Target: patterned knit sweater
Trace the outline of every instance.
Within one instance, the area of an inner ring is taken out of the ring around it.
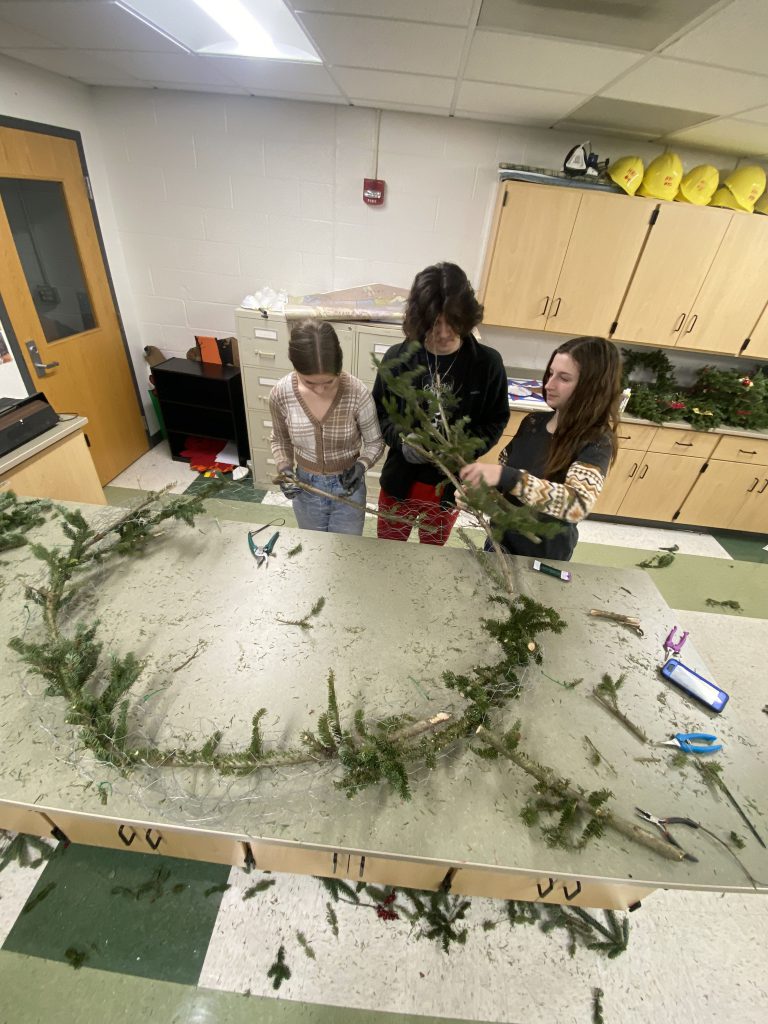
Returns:
[[[503,545],[510,553],[565,560],[570,558],[578,538],[576,524],[589,514],[601,490],[610,464],[612,451],[608,436],[584,446],[567,468],[546,479],[544,473],[552,439],[546,427],[553,413],[530,413],[521,423],[518,432],[501,454],[500,460],[504,465],[498,487],[513,503],[533,506],[538,517],[545,521],[559,520],[563,529],[557,536],[536,542],[517,534],[505,534]]]
[[[270,441],[277,468],[297,465],[306,471],[326,475],[342,472],[361,460],[368,470],[382,455],[384,448],[373,399],[365,385],[352,375],[342,371],[338,389],[331,405],[321,420],[316,419],[300,395],[296,372],[284,377],[273,387],[269,401],[273,429]]]

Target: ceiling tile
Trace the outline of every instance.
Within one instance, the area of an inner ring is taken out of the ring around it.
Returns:
[[[766,74],[766,41],[768,37],[768,5],[762,0],[736,0],[732,4],[709,19],[663,51],[665,56],[673,56],[719,66]]]
[[[620,132],[649,139],[710,119],[712,115],[702,112],[675,109],[596,96],[571,113],[563,125],[577,125],[585,127],[605,129],[615,132]]]
[[[141,84],[136,76],[114,65],[111,59],[105,59],[104,51],[94,52],[90,51],[46,49],[18,49],[5,51],[0,45],[0,51],[18,60],[34,65],[50,72],[69,77],[86,84],[95,85],[124,86],[137,86]]]
[[[221,56],[207,59],[215,62],[217,72],[230,81],[248,90],[252,89],[262,91],[272,89],[280,93],[292,93],[337,98],[341,96],[340,92],[327,70],[322,65],[285,61],[234,58]]]
[[[755,124],[733,119],[722,119],[671,134],[665,137],[665,141],[704,147],[713,150],[750,156],[768,154],[768,125]]]
[[[75,49],[140,50],[162,53],[178,53],[184,50],[113,3],[95,3],[90,0],[36,0],[32,3],[27,0],[3,0],[0,4],[0,18],[50,39],[57,45]]]
[[[573,91],[589,94],[597,91],[640,60],[644,55],[607,48],[570,43],[563,40],[489,32],[475,32],[464,77],[473,81],[493,82],[537,88]]]
[[[381,0],[294,0],[293,7],[298,12],[309,12],[358,15],[409,21],[422,21],[433,24],[468,26],[473,6],[472,0],[387,0],[387,4],[382,4]]]
[[[53,40],[29,31],[4,20],[0,20],[0,45],[6,51],[19,47],[34,48],[54,47],[58,44]]]
[[[446,113],[450,107],[454,90],[454,80],[452,79],[350,68],[336,67],[333,72],[336,79],[352,101],[401,103],[411,105],[416,102],[420,105],[441,108]]]
[[[447,76],[457,74],[463,45],[466,33],[462,29],[370,18],[310,14],[302,17],[302,22],[319,49],[324,60],[330,64],[381,70],[400,71]]]
[[[763,124],[768,124],[768,106],[763,106],[740,114],[737,120],[742,121],[753,122]]]
[[[720,0],[676,0],[672,3],[664,0],[534,0],[483,0],[477,27],[532,33],[648,51],[653,50],[689,22],[718,4]]]
[[[140,52],[128,53],[116,51],[109,54],[109,62],[140,80],[155,83],[163,83],[223,86],[230,84],[227,79],[218,69],[218,59],[214,57],[201,57],[191,54],[180,53],[170,54],[160,54]]]
[[[768,78],[662,58],[652,58],[643,65],[630,71],[603,91],[603,96],[666,107],[705,110],[712,114],[728,114],[768,102]]]
[[[563,117],[584,98],[583,94],[532,89],[527,88],[465,81],[460,88],[456,116],[482,117],[524,125],[549,125]]]

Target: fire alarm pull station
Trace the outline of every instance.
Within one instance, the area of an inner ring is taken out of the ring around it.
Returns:
[[[386,182],[380,179],[364,178],[363,197],[364,202],[369,205],[382,205],[384,201]]]

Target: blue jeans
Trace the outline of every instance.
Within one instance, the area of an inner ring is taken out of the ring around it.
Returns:
[[[363,509],[354,509],[344,503],[303,491],[293,499],[293,508],[299,528],[315,531],[362,535],[365,514]],[[366,503],[366,488],[364,479],[351,494],[346,495],[339,481],[339,474],[322,475],[306,471],[298,466],[297,475],[299,480],[331,494],[343,496],[361,506]]]

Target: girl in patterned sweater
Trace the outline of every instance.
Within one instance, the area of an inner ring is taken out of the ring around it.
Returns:
[[[551,356],[543,377],[544,395],[552,413],[532,412],[521,423],[516,435],[500,455],[500,465],[489,465],[476,462],[463,468],[460,475],[467,485],[476,486],[482,482],[498,488],[514,504],[531,506],[541,521],[559,523],[562,528],[555,536],[538,541],[532,537],[510,532],[503,534],[502,547],[511,554],[563,560],[570,560],[578,538],[577,524],[589,514],[602,488],[606,474],[616,455],[618,416],[621,387],[621,363],[615,344],[598,337],[578,337],[561,344]]]
[[[307,319],[292,328],[287,354],[295,370],[275,384],[270,395],[270,409],[272,424],[271,446],[276,465],[283,478],[280,489],[291,499],[299,528],[327,532],[362,534],[366,499],[365,473],[382,455],[384,447],[372,396],[363,383],[342,370],[342,351],[336,332],[330,323]],[[302,489],[297,482],[306,483],[328,495],[324,497]],[[357,507],[338,501],[334,496],[345,497]]]

